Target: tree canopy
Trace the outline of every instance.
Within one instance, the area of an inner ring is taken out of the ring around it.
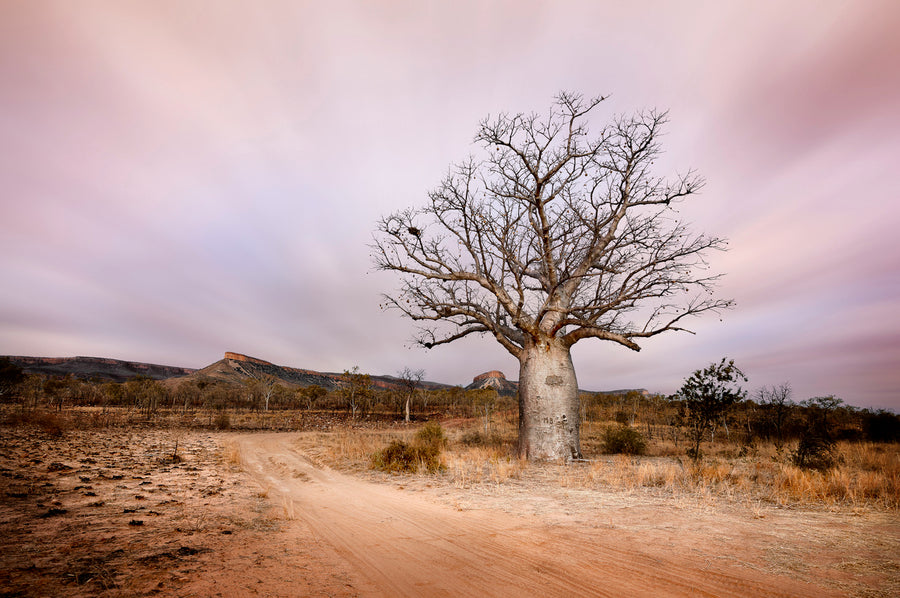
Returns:
[[[652,110],[615,118],[595,134],[589,132],[589,118],[605,98],[586,99],[575,93],[560,93],[548,115],[504,114],[483,120],[474,139],[482,152],[452,167],[444,180],[429,195],[424,207],[403,209],[380,220],[373,251],[376,267],[404,275],[399,293],[387,296],[387,303],[423,325],[416,339],[426,349],[476,333],[488,333],[516,357],[531,340],[552,336],[568,347],[583,338],[601,338],[639,351],[637,340],[684,327],[684,318],[730,306],[731,301],[714,298],[710,292],[717,276],[706,274],[705,251],[724,248],[725,241],[701,234],[693,236],[671,208],[675,202],[701,189],[703,181],[693,171],[669,181],[654,174],[654,163],[661,151],[659,139],[667,119],[666,113]],[[451,322],[449,330],[428,323]]]

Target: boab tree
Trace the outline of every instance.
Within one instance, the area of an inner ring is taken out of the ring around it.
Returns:
[[[671,204],[698,191],[703,181],[692,172],[669,181],[655,175],[653,165],[661,151],[659,140],[667,113],[652,111],[617,117],[593,135],[588,130],[593,111],[605,98],[586,99],[575,93],[561,93],[547,115],[505,114],[483,120],[475,138],[483,153],[452,167],[446,178],[429,195],[425,207],[405,209],[380,219],[373,244],[375,267],[403,275],[399,293],[386,297],[388,304],[423,325],[416,341],[427,349],[474,334],[490,334],[519,361],[519,454],[530,459],[580,458],[578,384],[569,350],[576,342],[589,338],[603,339],[639,351],[638,340],[683,328],[684,318],[729,306],[731,302],[714,298],[711,287],[717,277],[705,274],[704,252],[724,247],[724,240],[703,235],[692,235],[676,217]]]

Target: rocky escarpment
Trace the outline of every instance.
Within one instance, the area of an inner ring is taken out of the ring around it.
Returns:
[[[339,373],[323,372],[277,365],[261,359],[230,351],[225,353],[223,359],[195,372],[189,377],[199,379],[216,380],[233,383],[241,383],[249,379],[259,379],[274,378],[280,383],[292,386],[305,387],[316,385],[328,389],[333,389],[342,385],[343,375]],[[369,378],[373,386],[382,389],[395,390],[400,388],[400,380],[390,376],[373,376]],[[449,387],[447,385],[423,381],[420,387],[431,390]]]
[[[216,380],[233,383],[240,383],[249,379],[259,379],[274,378],[281,383],[303,387],[317,385],[330,390],[338,385],[339,375],[276,365],[264,360],[239,353],[229,351],[225,353],[222,359],[199,370],[189,377],[195,378]]]
[[[518,383],[507,380],[505,376],[501,371],[493,370],[478,375],[474,377],[472,383],[465,387],[466,390],[485,389],[495,389],[500,395],[507,396],[513,396],[517,394],[518,390]]]
[[[263,366],[274,366],[274,364],[257,358],[234,352],[226,351],[224,354],[224,360],[230,360],[251,363]]]
[[[500,371],[494,370],[475,376],[473,379],[473,384],[491,380],[492,379],[502,380],[506,380],[505,375]]]
[[[75,378],[84,379],[97,379],[121,382],[140,376],[144,376],[158,380],[162,380],[174,377],[189,375],[197,370],[188,368],[93,357],[45,357],[9,356],[10,361],[20,367],[27,373],[56,377],[64,377],[70,375]]]

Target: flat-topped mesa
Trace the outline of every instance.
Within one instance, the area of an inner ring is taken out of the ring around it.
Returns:
[[[499,378],[505,380],[507,380],[502,372],[494,370],[492,371],[486,372],[476,376],[473,379],[473,384],[477,383],[484,380],[491,378]]]
[[[224,355],[224,360],[232,360],[253,363],[260,365],[266,365],[270,366],[275,365],[269,362],[260,359],[237,353],[231,352],[226,351]]]

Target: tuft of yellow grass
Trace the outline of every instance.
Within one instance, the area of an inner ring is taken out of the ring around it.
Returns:
[[[634,457],[616,455],[611,458],[606,458],[594,461],[582,476],[581,485],[588,488],[601,488],[632,491],[641,488],[650,488],[661,489],[672,492],[684,487],[689,478],[681,462],[666,459]]]
[[[227,441],[223,448],[223,456],[225,463],[239,470],[243,470],[243,457],[240,446],[234,441]]]

